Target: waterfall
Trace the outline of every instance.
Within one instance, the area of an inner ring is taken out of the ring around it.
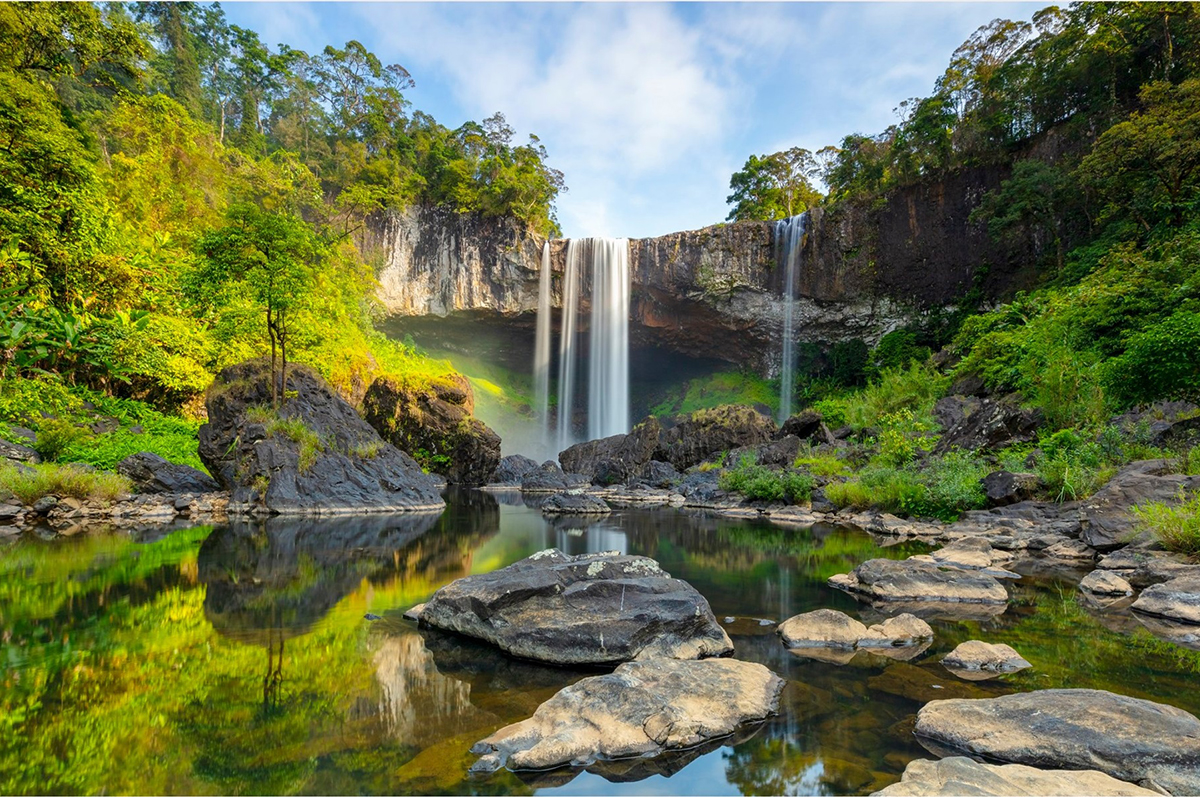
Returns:
[[[550,245],[548,241],[543,246],[540,272],[534,358],[534,391],[536,416],[543,429],[541,444],[544,448],[549,448],[549,393],[551,346],[551,266]]]
[[[562,320],[559,344],[557,446],[559,452],[577,441],[573,421],[582,347],[580,343],[580,317],[584,287],[589,276],[591,284],[588,326],[589,333],[586,407],[586,430],[589,440],[625,432],[629,429],[629,337],[630,277],[627,239],[589,238],[568,240],[562,306]],[[549,316],[548,254],[544,252],[542,284],[540,285],[538,331],[540,336],[544,318]],[[547,319],[546,359],[548,372],[549,347]],[[535,379],[538,359],[535,351]],[[534,347],[542,345],[539,336]]]
[[[792,402],[795,378],[795,348],[794,323],[796,280],[807,223],[807,212],[775,222],[775,235],[777,262],[785,266],[784,306],[779,421],[783,423],[792,413]]]

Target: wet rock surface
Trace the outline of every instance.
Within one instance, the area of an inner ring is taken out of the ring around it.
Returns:
[[[1200,575],[1185,575],[1160,584],[1156,584],[1146,588],[1132,605],[1134,611],[1192,624],[1200,624]]]
[[[382,440],[372,427],[313,371],[303,366],[289,366],[286,387],[290,397],[279,411],[279,417],[302,429],[317,444],[309,462],[301,462],[301,444],[282,429],[271,430],[267,423],[252,420],[250,409],[271,407],[270,371],[261,360],[228,367],[219,374],[207,397],[208,422],[199,429],[199,456],[218,483],[230,492],[229,511],[298,514],[326,514],[443,509],[436,480],[424,473],[412,458]]]
[[[201,471],[191,467],[170,462],[158,455],[147,452],[141,452],[127,457],[117,464],[116,470],[130,479],[136,491],[144,493],[205,493],[218,491],[220,487],[212,477]]]
[[[830,586],[858,594],[873,600],[888,601],[953,602],[1002,604],[1007,602],[1009,596],[1003,585],[990,575],[953,568],[944,568],[932,563],[909,560],[872,559],[858,566],[849,574],[840,574],[829,579]]]
[[[424,384],[387,377],[374,380],[363,399],[363,417],[385,440],[409,455],[422,460],[432,472],[442,475],[451,483],[477,487],[491,481],[500,461],[501,437],[472,415],[474,408],[474,393],[469,381],[458,374],[433,379]]]
[[[952,671],[985,672],[998,674],[1016,672],[1033,666],[1010,646],[1002,643],[989,643],[978,640],[970,640],[961,643],[941,660],[941,664]]]
[[[658,445],[661,428],[659,421],[653,417],[648,417],[638,424],[628,433],[576,444],[559,453],[559,462],[565,472],[584,475],[595,484],[613,484],[625,481],[639,473],[650,461]]]
[[[1162,789],[1173,794],[1200,794],[1200,720],[1183,710],[1153,702],[1092,689],[1051,689],[978,700],[934,700],[919,711],[915,731],[919,740],[938,754],[957,751],[997,761],[1043,767],[1099,770],[1121,780]]]
[[[602,515],[610,513],[612,508],[600,498],[580,491],[569,491],[553,494],[540,505],[540,511],[546,515]]]
[[[688,583],[671,577],[650,558],[609,553],[570,556],[552,548],[495,571],[463,578],[444,586],[430,598],[421,616],[422,624],[488,641],[511,655],[558,664],[607,664],[654,657],[692,659],[731,653],[732,643],[713,615],[707,601]]]
[[[525,475],[538,468],[538,464],[534,459],[518,454],[502,457],[492,478],[492,484],[496,486],[504,486],[519,487]]]
[[[555,462],[548,460],[536,468],[525,473],[520,484],[522,492],[554,492],[564,490],[578,485],[580,481],[584,481],[584,477],[566,474]]]
[[[1082,541],[1103,553],[1126,545],[1136,532],[1136,522],[1130,510],[1137,505],[1153,501],[1173,502],[1181,492],[1188,494],[1200,491],[1200,476],[1187,476],[1169,473],[1172,463],[1166,460],[1144,460],[1125,466],[1103,487],[1083,503],[1081,510]]]
[[[910,762],[906,767],[900,782],[873,793],[877,797],[957,797],[963,795],[976,795],[982,797],[1071,797],[1084,794],[1099,797],[1143,797],[1159,793],[1117,779],[1095,770],[1040,769],[1020,764],[997,765],[978,762],[964,756],[953,756],[936,761],[920,759]]]
[[[546,769],[562,765],[587,766],[597,761],[658,754],[673,750],[684,750],[729,735],[743,725],[765,719],[776,710],[784,681],[759,664],[734,660],[683,661],[657,659],[623,664],[612,673],[586,678],[563,689],[539,707],[531,718],[503,728],[477,743],[471,750],[483,757],[471,768],[476,772],[490,772],[505,766],[514,769]]]

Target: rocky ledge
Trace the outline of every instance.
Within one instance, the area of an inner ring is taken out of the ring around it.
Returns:
[[[961,795],[974,795],[978,797],[1026,797],[1031,794],[1046,797],[1069,797],[1075,795],[1092,795],[1096,797],[1147,797],[1160,793],[1118,780],[1098,770],[1039,769],[1019,764],[996,765],[978,762],[962,756],[952,756],[938,761],[914,760],[906,766],[901,781],[874,793],[871,797],[957,797]]]
[[[601,665],[657,657],[689,660],[732,653],[732,643],[713,615],[707,601],[688,583],[671,577],[652,558],[606,553],[570,556],[552,548],[495,571],[461,578],[437,590],[420,613],[421,624],[483,640],[514,656],[563,665]]]
[[[667,751],[691,748],[732,733],[744,724],[763,720],[775,711],[785,682],[760,664],[727,659],[698,661],[656,660],[625,663],[609,674],[589,677],[563,689],[537,708],[531,718],[503,728],[477,743],[471,751],[482,756],[471,771],[485,774],[506,766],[512,769],[545,769],[558,766],[587,766],[599,760],[656,755]]]

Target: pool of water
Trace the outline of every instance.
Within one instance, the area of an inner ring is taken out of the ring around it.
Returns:
[[[825,579],[876,555],[903,557],[920,550],[912,544],[883,547],[861,530],[832,526],[797,529],[667,510],[623,511],[597,521],[547,521],[519,497],[456,493],[443,515],[226,525],[138,537],[118,533],[48,541],[29,535],[0,549],[0,793],[800,794],[867,793],[897,780],[909,760],[926,755],[910,734],[916,711],[928,700],[1054,687],[1094,687],[1154,699],[1200,714],[1200,654],[1151,637],[1126,613],[1102,614],[1084,604],[1070,580],[1029,576],[1011,588],[1015,599],[1001,616],[951,616],[934,621],[935,643],[907,662],[862,653],[847,662],[797,656],[784,649],[769,623],[815,608],[832,606],[874,623],[881,616],[825,585]],[[571,553],[614,550],[651,556],[705,595],[734,640],[737,657],[763,663],[788,681],[779,716],[711,747],[648,759],[602,763],[589,769],[467,777],[471,745],[503,725],[528,717],[541,702],[587,673],[520,662],[468,640],[419,629],[400,615],[454,578],[498,568],[549,546]],[[936,663],[945,652],[968,638],[1010,643],[1035,665],[1032,670],[986,682],[961,682]]]

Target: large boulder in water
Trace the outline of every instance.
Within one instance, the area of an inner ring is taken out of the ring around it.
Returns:
[[[906,560],[872,559],[859,565],[849,574],[836,575],[827,580],[830,586],[858,594],[875,601],[992,603],[997,604],[1007,603],[1008,595],[1003,585],[994,577],[982,572],[943,567],[933,563],[910,559]]]
[[[1046,797],[1062,795],[1091,795],[1095,797],[1151,797],[1160,793],[1118,780],[1097,770],[1039,769],[1019,764],[998,765],[981,763],[962,756],[953,756],[936,761],[915,759],[906,766],[900,782],[873,793],[872,797],[957,797],[961,795],[974,795],[978,797]]]
[[[116,467],[117,472],[129,478],[138,492],[145,493],[202,493],[218,491],[220,487],[212,477],[200,470],[184,465],[172,463],[160,456],[149,452],[140,452],[129,456],[119,462]]]
[[[208,422],[199,429],[199,456],[213,476],[230,494],[230,511],[294,514],[340,514],[385,511],[440,510],[444,507],[436,479],[422,472],[414,460],[386,442],[310,368],[297,365],[288,367],[286,401],[278,413],[271,408],[270,368],[258,359],[228,367],[218,375],[206,398]]]
[[[538,464],[534,459],[517,454],[502,457],[494,474],[491,485],[500,486],[520,487],[525,475],[538,468]]]
[[[697,411],[682,419],[673,427],[662,432],[652,459],[668,462],[680,471],[690,468],[721,452],[767,442],[775,436],[777,429],[773,421],[752,408],[740,405],[724,405],[716,408]]]
[[[615,484],[624,482],[641,471],[651,460],[659,441],[661,427],[657,418],[649,417],[638,424],[627,434],[619,434],[574,445],[559,453],[559,462],[565,472],[584,475],[592,482],[598,484]]]
[[[422,624],[484,640],[515,656],[564,665],[600,665],[657,657],[692,659],[732,653],[732,643],[713,615],[707,601],[688,583],[671,577],[651,558],[605,553],[570,556],[552,548],[495,571],[461,578],[441,588],[431,597],[421,615]]]
[[[419,461],[432,472],[442,475],[451,483],[478,486],[488,483],[496,472],[500,459],[501,440],[497,434],[473,416],[474,398],[470,383],[464,376],[452,375],[433,379],[427,382],[386,377],[377,378],[367,391],[363,401],[363,417],[383,438]]]
[[[1093,689],[1049,689],[985,699],[936,700],[925,705],[918,713],[915,732],[919,740],[937,754],[959,752],[996,761],[1042,767],[1099,770],[1121,780],[1164,789],[1171,794],[1200,794],[1200,720],[1183,709]]]
[[[603,760],[655,755],[672,750],[684,750],[729,735],[744,724],[763,720],[775,712],[785,682],[760,664],[729,659],[699,661],[655,660],[625,663],[609,674],[589,677],[563,689],[537,708],[532,717],[501,729],[476,744],[471,751],[483,756],[471,771],[489,773],[504,766],[514,769],[546,769],[563,765],[584,766]]]

